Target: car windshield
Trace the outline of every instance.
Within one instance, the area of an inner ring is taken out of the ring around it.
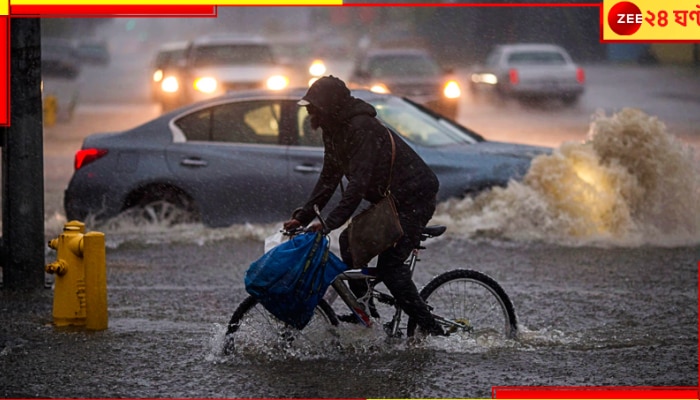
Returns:
[[[212,45],[196,47],[194,51],[194,67],[202,67],[226,64],[270,64],[274,62],[273,56],[270,47],[263,45],[251,45]]]
[[[537,52],[519,52],[513,53],[508,56],[508,63],[513,65],[520,64],[537,64],[560,65],[565,64],[566,60],[561,53],[553,51],[539,51]]]
[[[175,64],[176,61],[184,57],[185,49],[182,49],[163,51],[159,53],[156,58],[155,65],[162,66],[170,65]]]
[[[396,97],[374,99],[370,101],[377,111],[379,119],[410,142],[427,147],[435,147],[478,142],[480,138],[470,132],[465,128],[442,118],[438,118],[403,99]]]
[[[368,61],[367,69],[373,77],[380,78],[396,76],[405,77],[428,76],[440,75],[440,68],[435,61],[427,57],[419,55],[389,55],[385,56],[377,56]]]

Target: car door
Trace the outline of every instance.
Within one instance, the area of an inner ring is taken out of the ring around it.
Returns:
[[[223,103],[194,111],[173,121],[171,125],[176,137],[181,138],[167,148],[167,157],[169,166],[200,207],[203,223],[213,226],[225,226],[235,223],[280,221],[289,216],[289,170],[287,158],[287,146],[279,132],[284,123],[280,101],[260,100]]]

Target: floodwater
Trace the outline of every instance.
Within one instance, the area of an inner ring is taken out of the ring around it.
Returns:
[[[344,324],[338,329],[339,343],[276,351],[262,344],[244,354],[225,356],[221,351],[225,326],[235,308],[246,296],[242,278],[248,265],[262,254],[264,239],[278,230],[280,225],[241,225],[214,230],[197,225],[137,225],[127,218],[88,228],[106,233],[109,329],[97,332],[52,327],[52,291],[48,289],[29,294],[0,290],[0,397],[223,397],[490,398],[494,386],[698,386],[698,272],[700,260],[700,181],[698,154],[686,139],[698,144],[697,109],[700,97],[654,98],[648,93],[691,90],[699,81],[653,80],[662,70],[645,70],[643,82],[629,98],[612,98],[610,81],[630,75],[621,68],[591,68],[591,89],[579,110],[546,111],[511,108],[504,110],[474,104],[464,110],[468,125],[492,139],[555,143],[553,155],[537,159],[525,180],[473,199],[441,203],[432,223],[448,225],[448,233],[427,243],[414,277],[419,288],[442,271],[472,267],[496,279],[511,297],[519,317],[519,339],[476,340],[455,335],[421,341],[387,340],[382,332]],[[124,129],[157,115],[151,104],[85,104],[74,124],[45,129],[46,238],[56,237],[65,222],[60,203],[71,172],[72,154],[86,133]],[[623,106],[637,102],[645,108],[661,104],[665,120]],[[120,93],[126,96],[130,80],[111,79],[93,87],[104,91],[126,82]],[[588,129],[588,106],[599,107],[599,101],[609,101],[607,113],[595,114]],[[126,58],[121,67],[126,75],[139,76],[131,59]],[[507,137],[490,133],[505,127],[512,130]],[[56,253],[46,248],[46,262],[55,260]],[[684,126],[682,142],[675,128]],[[98,71],[88,72],[88,77],[99,78]],[[617,86],[615,93],[628,93]]]
[[[587,142],[561,145],[552,155],[537,159],[525,180],[473,199],[441,204],[433,222],[449,225],[448,233],[427,243],[414,277],[419,287],[441,272],[456,268],[473,268],[489,274],[503,286],[515,304],[521,330],[518,339],[477,339],[456,335],[419,341],[387,340],[382,332],[341,323],[335,344],[274,350],[263,344],[244,353],[227,356],[221,353],[225,326],[234,308],[246,297],[242,277],[248,265],[262,253],[264,239],[278,230],[278,225],[244,225],[212,230],[199,225],[137,226],[125,218],[102,227],[107,237],[109,329],[97,333],[51,326],[51,290],[26,295],[3,292],[0,335],[0,394],[4,397],[388,397],[459,398],[491,397],[493,387],[505,386],[698,386],[698,270],[700,259],[700,206],[696,201],[700,188],[697,159],[692,149],[670,135],[656,119],[638,111],[628,110],[596,119]],[[47,261],[56,255],[47,251]]]

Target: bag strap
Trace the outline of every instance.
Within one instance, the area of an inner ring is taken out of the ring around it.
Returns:
[[[392,149],[391,160],[389,174],[389,178],[387,184],[386,189],[384,193],[384,197],[390,195],[390,190],[389,190],[392,178],[393,172],[393,167],[395,159],[395,141],[391,132],[387,127],[386,129],[388,134],[391,141]]]

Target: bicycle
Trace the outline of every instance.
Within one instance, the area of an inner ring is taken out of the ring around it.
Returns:
[[[385,333],[392,338],[415,335],[421,331],[415,321],[409,318],[407,323],[403,323],[403,311],[396,305],[396,301],[388,292],[377,288],[380,281],[373,268],[347,270],[338,276],[316,308],[314,317],[302,331],[286,326],[266,311],[253,296],[249,296],[236,308],[227,326],[224,348],[225,355],[233,353],[243,338],[255,341],[265,336],[272,339],[272,344],[287,347],[294,342],[312,342],[320,340],[318,333],[331,333],[330,338],[334,337],[331,330],[341,323],[331,304],[337,297],[350,310],[356,322],[367,327],[373,327],[381,316],[375,312],[377,303],[388,306],[394,311],[391,320],[383,325]],[[419,291],[420,295],[427,303],[433,315],[449,335],[461,334],[472,335],[496,334],[509,339],[517,338],[518,329],[515,309],[507,293],[494,279],[479,271],[468,269],[454,269],[435,276]],[[354,295],[347,285],[348,280],[363,280],[368,289],[365,295],[359,298]],[[442,235],[446,230],[446,226],[427,226],[422,233],[420,242]],[[419,260],[419,252],[426,248],[421,244],[414,249],[406,262],[412,274]],[[302,230],[284,233],[292,236]]]

